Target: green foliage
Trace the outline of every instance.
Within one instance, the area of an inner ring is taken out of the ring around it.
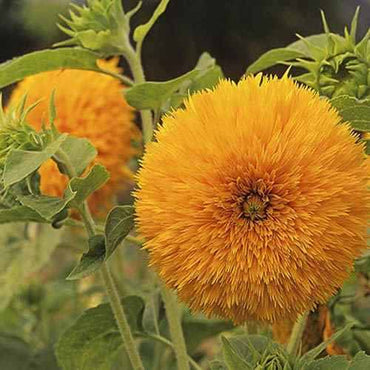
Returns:
[[[102,263],[109,258],[117,247],[130,232],[134,225],[134,210],[132,206],[115,206],[107,216],[105,227],[105,235],[100,234],[90,238],[88,242],[89,246],[88,252],[83,255],[79,263],[69,275],[67,279],[71,280],[80,279],[89,275],[97,271],[101,267]]]
[[[74,198],[77,195],[74,193],[70,193],[67,197],[63,198],[53,197],[49,196],[35,195],[20,195],[16,197],[22,205],[27,207],[35,211],[44,219],[52,223],[54,217],[65,209],[68,205]]]
[[[160,15],[164,13],[170,0],[161,0],[154,12],[152,16],[148,22],[144,24],[139,26],[135,29],[133,34],[133,38],[138,44],[142,44],[146,36],[157,20],[160,16]]]
[[[76,45],[99,52],[103,56],[109,56],[122,54],[130,47],[129,40],[129,26],[130,14],[125,14],[120,0],[88,0],[86,5],[81,6],[71,3],[70,20],[60,15],[66,26],[59,25],[59,28],[71,38],[56,45],[58,46]]]
[[[330,356],[310,362],[306,364],[301,368],[304,370],[325,370],[329,369],[344,370],[366,370],[370,368],[370,356],[368,356],[363,352],[358,352],[352,360],[348,360],[345,356]]]
[[[36,51],[13,59],[4,63],[0,64],[0,89],[21,80],[28,76],[43,72],[67,68],[72,69],[77,69],[90,70],[105,73],[103,70],[98,67],[97,62],[99,55],[88,50],[85,50],[81,48],[63,48],[59,49]]]
[[[140,110],[147,109],[152,109],[156,111],[161,110],[165,111],[173,107],[175,108],[182,104],[183,100],[191,93],[207,88],[212,88],[223,75],[220,67],[216,65],[215,60],[207,53],[203,53],[200,58],[197,64],[193,70],[177,78],[164,82],[146,82],[138,84],[130,88],[125,90],[125,96],[128,103],[132,106]]]
[[[81,259],[79,263],[72,271],[67,278],[69,280],[74,280],[83,278],[97,271],[101,266],[105,259],[106,252],[105,247],[105,240],[104,236],[99,234],[89,238],[88,243],[88,251],[82,255]]]
[[[361,132],[370,132],[370,99],[366,99],[360,100],[354,97],[346,95],[341,95],[330,100],[331,104],[337,109],[344,121],[349,122],[354,130]]]
[[[109,174],[105,167],[99,164],[95,164],[92,168],[89,173],[85,177],[81,178],[72,178],[69,183],[67,190],[65,193],[65,197],[70,200],[69,205],[74,208],[79,208],[86,199],[94,192],[104,185],[109,178]]]
[[[256,73],[280,63],[300,57],[306,56],[301,52],[288,47],[284,48],[273,49],[265,53],[249,66],[247,70],[247,74],[252,74]]]
[[[0,368],[6,370],[60,370],[56,363],[52,350],[51,349],[38,351],[33,350],[29,344],[20,338],[12,335],[0,334]]]
[[[97,154],[97,151],[92,144],[88,140],[83,138],[79,138],[69,135],[66,139],[61,145],[61,149],[69,159],[69,164],[73,167],[73,171],[77,176],[81,176],[84,172],[90,163],[93,161]],[[54,159],[56,160],[62,173],[67,173],[67,170],[61,158],[55,157]]]
[[[43,225],[30,224],[26,227],[20,224],[0,225],[0,247],[2,257],[0,261],[0,310],[4,309],[9,303],[12,297],[28,275],[39,270],[49,259],[51,254],[60,241],[61,231],[52,229],[49,225]]]
[[[6,158],[3,175],[3,186],[6,188],[26,178],[38,169],[43,163],[49,159],[56,153],[67,136],[66,134],[62,134],[54,141],[47,145],[39,151],[16,150],[11,150]]]
[[[56,353],[59,364],[65,370],[88,370],[92,369],[103,370],[110,370],[115,355],[122,346],[122,340],[112,311],[109,304],[102,304],[97,307],[88,310],[69,328],[66,331],[59,340],[56,347]],[[132,331],[137,331],[140,327],[144,305],[143,300],[137,296],[128,296],[122,299],[122,304]]]
[[[362,40],[356,43],[356,36],[359,11],[358,7],[352,20],[350,30],[345,28],[343,37],[331,32],[327,24],[324,13],[321,13],[325,32],[323,35],[315,35],[305,38],[298,36],[301,40],[284,48],[272,50],[263,55],[247,69],[247,73],[255,73],[276,64],[280,63],[306,70],[306,72],[295,77],[296,80],[305,84],[315,89],[322,95],[329,97],[334,97],[342,95],[348,95],[360,98],[367,98],[370,94],[370,83],[369,79],[370,57],[368,49],[368,42],[370,38],[370,32],[366,33]]]
[[[195,317],[192,315],[188,314],[183,316],[182,326],[185,339],[187,347],[189,353],[192,354],[198,349],[200,344],[206,339],[213,337],[223,332],[233,329],[234,327],[232,323],[228,321],[213,319],[208,319],[201,317]]]
[[[292,369],[289,362],[288,356],[284,349],[277,344],[273,342],[267,337],[259,335],[240,335],[228,338],[222,337],[224,360],[228,370],[267,369]]]
[[[37,212],[31,208],[24,206],[16,206],[10,209],[0,209],[0,224],[10,223],[17,222],[31,222],[46,223],[49,221],[44,218]]]
[[[129,233],[134,226],[134,208],[131,206],[115,206],[110,212],[107,217],[105,224],[106,255],[108,259],[117,247]]]

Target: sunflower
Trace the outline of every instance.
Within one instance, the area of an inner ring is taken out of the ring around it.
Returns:
[[[237,323],[252,319],[271,322],[288,317],[293,317],[326,301],[342,284],[352,267],[353,261],[366,246],[366,227],[369,208],[367,190],[368,164],[363,155],[363,146],[347,124],[340,124],[340,117],[327,101],[308,88],[299,86],[286,76],[281,79],[258,76],[242,79],[238,84],[223,79],[214,90],[202,91],[189,98],[184,107],[167,115],[156,134],[157,141],[148,146],[138,177],[139,187],[136,193],[137,227],[146,240],[145,247],[150,255],[150,262],[168,286],[177,290],[179,297],[195,310],[230,319]]]
[[[90,204],[94,210],[104,209],[110,206],[114,197],[132,175],[125,164],[135,155],[135,151],[130,142],[136,138],[138,134],[133,121],[133,110],[124,99],[122,93],[123,86],[113,77],[95,72],[78,70],[61,70],[41,73],[24,79],[13,91],[10,99],[9,106],[20,100],[23,95],[27,93],[27,102],[31,104],[40,100],[39,104],[30,112],[27,118],[29,124],[37,129],[41,128],[42,122],[47,120],[50,95],[55,89],[55,102],[57,113],[55,124],[59,131],[68,133],[75,136],[88,139],[96,148],[98,152],[96,160],[107,168],[111,175],[109,182],[91,197]],[[55,163],[50,160],[40,168],[41,180],[41,191],[46,194],[54,196],[61,196],[68,180],[64,175],[60,174]],[[121,71],[117,66],[118,59],[113,59],[109,61],[100,61],[100,67],[117,73]]]

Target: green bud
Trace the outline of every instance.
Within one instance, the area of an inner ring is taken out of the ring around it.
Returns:
[[[346,27],[343,36],[331,33],[323,12],[321,13],[326,37],[326,42],[319,46],[314,44],[307,39],[300,37],[306,47],[306,57],[283,63],[295,67],[303,68],[306,72],[297,76],[296,79],[315,89],[322,95],[332,98],[341,95],[347,95],[362,99],[366,98],[370,96],[370,52],[368,45],[370,38],[370,29],[361,41],[356,44],[356,37],[359,9],[358,7],[351,23],[350,32]]]
[[[5,112],[2,106],[1,93],[0,96],[0,168],[3,168],[4,163],[7,156],[10,151],[15,149],[31,151],[41,151],[46,145],[52,141],[55,134],[53,123],[51,123],[51,129],[46,129],[43,124],[43,128],[39,133],[32,127],[26,121],[28,113],[35,108],[38,102],[31,105],[26,108],[26,102],[27,96],[25,95],[21,100],[17,106],[9,106]],[[51,100],[51,107],[53,104],[53,100]]]
[[[125,13],[122,6],[121,0],[87,0],[87,5],[81,6],[71,3],[70,19],[60,16],[66,25],[58,25],[60,29],[71,38],[55,45],[57,46],[76,45],[98,52],[105,57],[115,55],[124,54],[128,47],[130,47],[129,40],[129,33],[130,29],[129,24],[130,19],[137,11],[140,7],[141,3],[132,11]]]

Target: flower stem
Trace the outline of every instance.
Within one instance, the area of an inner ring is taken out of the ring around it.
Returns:
[[[135,83],[145,83],[145,76],[141,61],[140,53],[136,52],[132,47],[128,47],[125,53],[125,57],[130,67]],[[152,139],[153,133],[153,124],[152,115],[150,110],[142,110],[140,111],[142,122],[142,126],[144,142],[145,144],[149,143]]]
[[[101,269],[102,275],[111,306],[120,332],[122,337],[123,343],[134,370],[145,370],[141,360],[124,311],[120,299],[119,295],[108,266],[107,262],[103,262]],[[78,209],[89,237],[90,238],[96,235],[96,225],[89,208],[87,201],[85,201]],[[61,160],[66,169],[69,179],[77,176],[76,172],[67,154],[60,149],[57,153],[57,157]]]
[[[189,370],[189,364],[186,346],[183,334],[181,323],[181,315],[176,297],[174,293],[167,289],[162,285],[161,288],[161,293],[165,304],[166,314],[169,326],[172,342],[173,340],[175,354],[176,356],[178,366],[178,370]]]
[[[287,351],[290,355],[295,356],[296,356],[302,337],[306,324],[309,313],[308,311],[303,314],[303,315],[299,316],[293,327],[288,344],[287,345]]]
[[[144,367],[140,358],[140,356],[135,344],[134,339],[132,334],[124,311],[116,288],[114,284],[113,279],[111,274],[107,263],[103,263],[101,270],[102,275],[105,285],[106,289],[113,312],[122,337],[125,348],[130,360],[132,366],[134,370],[144,370]]]

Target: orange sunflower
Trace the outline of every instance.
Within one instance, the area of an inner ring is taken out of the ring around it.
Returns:
[[[353,260],[366,246],[366,227],[369,210],[367,187],[368,164],[364,158],[363,148],[347,124],[340,124],[341,118],[328,102],[309,89],[298,85],[288,78],[263,78],[259,76],[242,79],[238,84],[224,80],[214,89],[198,93],[188,99],[184,107],[166,116],[156,135],[157,140],[148,146],[138,177],[140,187],[136,193],[137,226],[146,240],[145,247],[149,251],[151,263],[168,286],[177,290],[179,297],[193,309],[230,319],[237,323],[252,319],[272,322],[276,320],[295,316],[324,302],[342,285],[352,267]]]
[[[61,131],[79,137],[87,138],[96,148],[98,152],[96,160],[107,168],[111,175],[110,181],[90,198],[90,204],[95,211],[99,209],[109,207],[114,197],[132,175],[125,164],[135,155],[135,151],[131,145],[131,141],[138,137],[138,133],[133,122],[133,109],[128,105],[123,96],[121,83],[110,76],[91,71],[73,70],[59,70],[39,74],[27,78],[18,84],[11,96],[9,105],[20,100],[23,95],[27,93],[27,102],[31,104],[41,99],[40,103],[28,114],[28,123],[39,130],[43,121],[47,120],[50,95],[55,89],[55,103],[57,111],[56,127]],[[68,181],[66,176],[60,174],[54,162],[50,160],[40,168],[41,180],[41,191],[46,194],[60,197]],[[116,73],[121,72],[117,65],[118,59],[113,59],[109,61],[100,61],[101,67]]]

